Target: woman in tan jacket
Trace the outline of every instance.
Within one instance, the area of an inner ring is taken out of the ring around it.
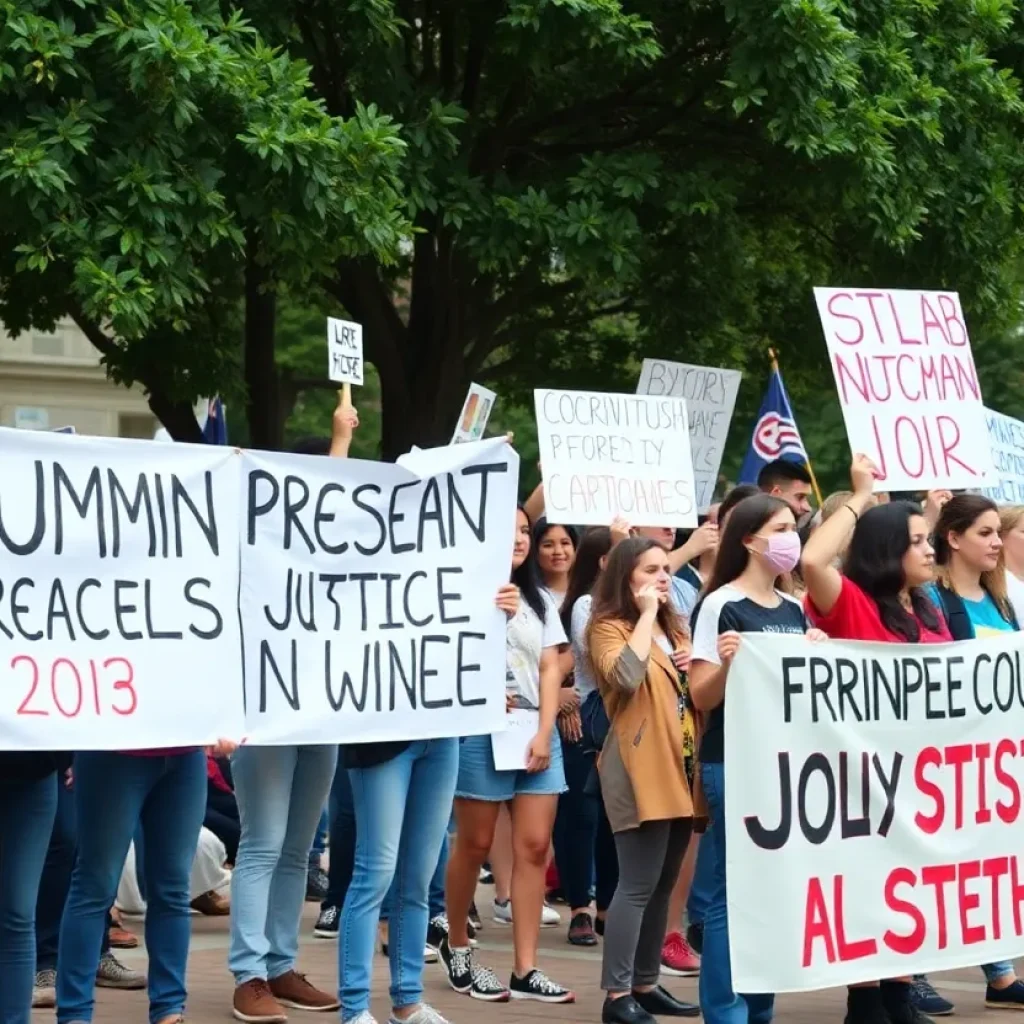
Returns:
[[[589,654],[611,725],[598,763],[603,801],[614,836],[620,867],[619,885],[608,911],[601,985],[607,994],[601,1017],[605,1024],[652,1024],[653,1016],[698,1016],[699,1007],[678,1001],[658,984],[669,900],[693,829],[694,809],[691,788],[695,730],[685,676],[690,648],[686,627],[669,600],[671,577],[667,554],[656,541],[633,537],[614,548],[595,595],[589,632]]]

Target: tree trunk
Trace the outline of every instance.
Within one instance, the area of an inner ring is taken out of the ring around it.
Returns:
[[[275,356],[276,296],[265,266],[258,259],[259,241],[254,230],[247,232],[245,287],[244,348],[244,370],[246,389],[246,411],[252,448],[278,451],[283,444],[284,425],[281,413],[281,391]]]

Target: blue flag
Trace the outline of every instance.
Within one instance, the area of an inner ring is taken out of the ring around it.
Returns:
[[[224,445],[228,443],[225,411],[222,401],[219,396],[209,400],[207,418],[203,430],[203,439],[206,444]]]
[[[781,459],[805,465],[809,462],[780,372],[776,365],[771,371],[769,383],[739,476],[739,483],[756,483],[759,472],[766,464]]]

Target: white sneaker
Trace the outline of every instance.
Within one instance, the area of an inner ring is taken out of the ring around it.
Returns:
[[[493,917],[496,923],[503,925],[511,925],[513,920],[512,905],[510,899],[505,905],[494,899],[493,906]],[[556,927],[561,924],[561,916],[557,910],[545,903],[542,908],[540,927]]]

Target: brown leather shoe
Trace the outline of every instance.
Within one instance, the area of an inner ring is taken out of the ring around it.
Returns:
[[[269,981],[271,991],[278,1001],[285,1006],[303,1010],[323,1012],[333,1011],[340,1008],[340,1001],[335,997],[317,989],[307,980],[306,976],[293,970]]]
[[[190,905],[192,909],[206,916],[228,916],[230,912],[230,899],[214,891],[209,891],[194,899]]]
[[[111,948],[118,949],[134,949],[138,947],[139,941],[135,935],[123,927],[116,926],[109,929],[108,934],[109,944]]]
[[[248,1024],[284,1024],[287,1020],[287,1016],[282,1006],[274,996],[268,983],[263,979],[254,979],[236,987],[233,998],[233,1017]]]

